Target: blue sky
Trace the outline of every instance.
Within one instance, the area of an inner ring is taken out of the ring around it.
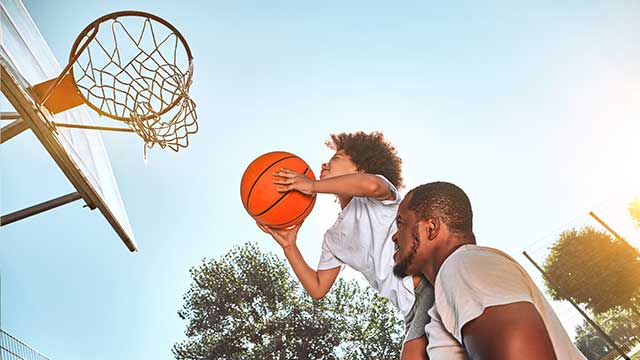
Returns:
[[[469,194],[475,211],[475,230],[479,243],[503,249],[523,263],[522,250],[543,248],[564,227],[582,223],[594,205],[609,209],[612,222],[623,224],[624,212],[615,212],[640,191],[640,169],[638,162],[640,127],[640,3],[633,1],[541,1],[534,4],[453,2],[405,2],[392,5],[386,2],[357,1],[297,2],[114,1],[106,2],[25,0],[26,6],[57,57],[64,62],[77,34],[91,21],[108,12],[127,9],[143,10],[164,17],[178,28],[187,39],[194,55],[194,81],[191,93],[198,105],[200,131],[192,137],[190,147],[178,153],[153,148],[145,165],[141,141],[130,135],[104,132],[103,136],[140,251],[130,254],[100,214],[74,203],[0,229],[1,327],[55,359],[171,359],[170,346],[184,338],[185,323],[175,315],[190,284],[188,269],[247,241],[257,241],[263,250],[281,254],[280,248],[256,227],[241,205],[238,186],[245,167],[257,156],[271,150],[286,150],[300,155],[317,170],[332,154],[323,144],[331,132],[382,130],[404,159],[405,191],[428,181],[443,180],[457,183]],[[0,211],[4,214],[75,190],[31,133],[24,133],[1,146]],[[330,196],[322,197],[300,232],[299,245],[312,266],[317,263],[323,231],[331,225],[339,209]],[[569,323],[578,321],[568,312]]]

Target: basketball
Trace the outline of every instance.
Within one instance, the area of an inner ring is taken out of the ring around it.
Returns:
[[[272,182],[278,177],[272,175],[283,167],[305,175],[311,179],[315,180],[314,173],[305,161],[293,154],[282,151],[276,151],[261,155],[249,164],[242,177],[241,184],[241,198],[245,209],[257,222],[278,229],[287,228],[301,223],[306,218],[313,208],[316,198],[297,191],[291,191],[284,193],[276,191],[277,185]]]

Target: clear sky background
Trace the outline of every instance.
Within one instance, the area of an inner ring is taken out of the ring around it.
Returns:
[[[396,146],[404,162],[405,191],[428,181],[443,180],[458,184],[469,194],[475,213],[475,230],[479,243],[503,249],[524,264],[523,249],[539,254],[561,229],[585,222],[588,211],[600,205],[613,223],[624,225],[624,204],[640,193],[640,4],[636,1],[540,1],[528,4],[509,2],[413,2],[331,1],[321,2],[277,1],[113,1],[25,0],[26,6],[58,59],[65,62],[75,37],[88,23],[108,12],[131,9],[153,12],[174,24],[188,40],[195,58],[194,82],[191,93],[198,105],[200,131],[192,137],[190,147],[177,153],[153,148],[145,165],[140,139],[128,134],[104,132],[103,136],[140,251],[130,254],[98,211],[90,211],[77,202],[0,229],[1,327],[54,359],[171,359],[171,345],[184,339],[185,322],[176,316],[190,283],[189,268],[200,264],[203,258],[216,258],[246,241],[256,241],[263,250],[282,254],[276,243],[260,231],[242,208],[238,186],[244,169],[256,156],[271,150],[286,150],[302,156],[316,171],[333,154],[323,144],[331,132],[381,130]],[[0,212],[4,214],[75,191],[32,133],[25,133],[0,146],[1,174]],[[313,267],[317,263],[323,231],[331,225],[339,209],[330,196],[323,196],[298,236],[300,248]],[[565,323],[571,328],[579,319],[567,312]],[[638,232],[628,231],[633,242]]]

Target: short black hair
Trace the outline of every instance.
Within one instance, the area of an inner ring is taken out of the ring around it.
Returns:
[[[418,220],[424,220],[428,218],[435,217],[447,225],[452,232],[475,239],[473,232],[473,215],[470,200],[464,191],[459,187],[451,183],[445,182],[433,182],[418,186],[410,191],[407,196],[412,195],[408,205],[408,209],[415,213]]]
[[[375,131],[370,133],[360,131],[353,133],[347,133],[331,134],[330,139],[325,144],[334,151],[342,150],[349,155],[359,170],[363,170],[367,173],[382,175],[398,189],[402,187],[403,182],[401,169],[402,161],[398,155],[396,150],[384,137],[383,133]]]

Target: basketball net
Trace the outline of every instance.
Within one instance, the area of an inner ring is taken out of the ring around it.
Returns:
[[[188,45],[180,33],[170,24],[157,16],[141,12],[129,11],[105,15],[85,28],[74,43],[68,64],[56,81],[50,81],[34,86],[35,93],[44,93],[40,98],[44,106],[54,113],[62,111],[84,102],[101,115],[123,122],[144,141],[145,160],[147,151],[156,145],[176,151],[189,145],[188,136],[198,131],[196,105],[189,95],[193,71],[192,57]]]

